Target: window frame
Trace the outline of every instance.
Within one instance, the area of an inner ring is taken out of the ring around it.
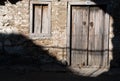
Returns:
[[[30,38],[35,39],[39,39],[50,38],[51,36],[51,2],[46,2],[34,1],[30,1],[30,31],[29,29],[30,33]],[[37,34],[32,32],[35,20],[34,22],[34,19],[35,15],[34,14],[34,5],[48,5],[48,33],[43,33]]]

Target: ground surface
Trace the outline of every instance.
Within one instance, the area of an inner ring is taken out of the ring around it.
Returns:
[[[60,71],[21,71],[5,70],[0,70],[0,81],[120,81],[120,74],[115,72],[116,71],[117,71],[118,72],[119,70],[112,71],[114,72],[110,72],[110,71],[106,73],[102,73],[101,75],[94,77],[85,77],[71,73],[72,72]]]

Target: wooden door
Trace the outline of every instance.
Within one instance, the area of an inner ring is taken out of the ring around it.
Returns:
[[[107,66],[108,60],[108,28],[106,24],[108,24],[106,19],[106,14],[103,10],[96,6],[72,6],[71,11],[71,65],[74,67],[103,67]]]

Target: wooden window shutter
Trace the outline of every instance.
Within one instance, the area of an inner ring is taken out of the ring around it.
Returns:
[[[51,19],[50,21],[51,17],[51,11],[50,13],[51,9],[51,3],[49,2],[43,2],[35,1],[31,1],[30,4],[30,36],[33,38],[46,38],[50,37],[50,34],[51,30],[50,32],[51,28],[50,30],[51,22],[50,24]]]

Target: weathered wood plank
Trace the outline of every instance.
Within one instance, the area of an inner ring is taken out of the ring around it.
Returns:
[[[41,28],[42,28],[41,23],[42,25],[41,21],[42,23],[42,5],[35,5],[34,8],[35,12],[34,10],[34,34],[40,34]]]
[[[72,28],[71,25],[72,27],[71,21],[72,23],[72,18],[71,13],[72,15],[71,10],[72,12],[71,5],[69,3],[68,8],[68,12],[67,25],[67,29],[66,33],[67,39],[66,43],[67,45],[67,51],[66,49],[67,53],[67,61],[68,65],[71,65],[72,58],[71,57],[71,42],[72,38],[71,40],[72,35],[71,37],[72,32],[71,29]]]
[[[95,9],[99,11],[97,12],[96,13],[96,14],[98,18],[98,26],[96,28],[96,32],[95,30],[96,34],[95,33],[96,37],[96,42],[95,46],[96,50],[98,50],[97,54],[96,52],[97,57],[96,61],[97,59],[97,61],[96,65],[101,67],[103,64],[103,35],[104,37],[103,33],[104,35],[103,28],[104,26],[103,21],[104,23],[103,18],[103,14],[102,10],[99,9],[99,8]]]
[[[103,58],[104,64],[103,66],[105,67],[108,66],[109,56],[108,58],[109,54],[109,15],[108,14],[104,12],[105,14],[104,16],[105,18],[104,22],[105,20],[104,25],[105,23],[104,30],[104,39],[103,37],[104,41],[103,39],[104,44],[102,45],[104,45],[103,54],[104,60]]]
[[[76,61],[75,63],[75,59],[74,54],[76,53],[75,50],[76,43],[75,39],[76,41],[75,34],[76,31],[75,28],[76,14],[76,8],[75,10],[73,6],[72,9],[72,29],[71,27],[72,31],[71,34],[72,32],[72,41],[71,52],[72,50],[71,55],[71,59],[72,57],[71,62],[71,64],[74,68]]]
[[[96,15],[93,7],[90,7],[89,16],[89,34],[88,47],[88,65],[91,66],[92,66],[95,58],[93,58],[94,54],[95,54],[94,49],[95,51],[95,43],[94,45],[95,41],[95,23],[96,19],[95,21]]]
[[[73,56],[73,64],[76,68],[77,65],[79,67],[80,63],[81,65],[80,61],[81,63],[80,59],[81,61],[81,56],[80,55],[81,51],[80,50],[82,49],[78,48],[81,46],[81,42],[78,42],[82,40],[80,40],[81,38],[81,29],[82,31],[81,27],[82,15],[82,13],[79,6],[75,7],[73,7],[73,10],[75,10],[74,14],[75,12],[74,16],[75,15],[73,20],[74,24],[73,32],[74,30],[74,32],[72,36],[73,41],[72,45],[74,53],[72,54]],[[78,23],[79,23],[79,24],[78,25]],[[78,61],[78,59],[79,59],[79,60]]]
[[[83,36],[82,38],[83,24],[82,26],[83,17],[84,13],[83,15],[83,9],[85,8],[78,6],[79,7],[75,10],[77,10],[77,14],[76,19],[77,19],[76,26],[76,43],[77,41],[76,47],[77,51],[76,49],[76,63],[78,67],[82,67],[83,65],[82,60],[83,62],[83,57],[82,59],[83,53],[83,48],[81,47],[83,42],[82,41]]]
[[[99,66],[101,64],[99,62],[101,58],[99,58],[101,55],[101,39],[102,41],[101,36],[100,30],[101,30],[100,24],[101,24],[100,20],[100,16],[99,9],[98,8],[94,8],[96,19],[95,18],[96,22],[93,23],[97,24],[95,26],[95,35],[94,33],[95,39],[95,50],[92,51],[95,51],[95,54],[91,56],[94,58],[93,63],[94,66]]]
[[[48,33],[49,28],[48,24],[49,26],[48,21],[49,23],[48,10],[48,5],[43,5],[43,10],[42,23],[42,29],[41,33]]]
[[[93,33],[91,37],[91,30],[89,30],[89,40],[90,42],[91,41],[89,45],[89,48],[91,52],[89,56],[89,59],[90,65],[94,67],[95,66],[96,67],[97,66],[102,67],[105,62],[103,61],[105,61],[104,58],[103,51],[104,45],[103,47],[104,41],[106,43],[104,40],[104,29],[103,29],[105,25],[104,24],[104,14],[102,10],[97,7],[92,7],[94,8],[90,8],[90,12],[92,12],[89,14],[94,14],[92,18],[90,15],[90,20],[93,19],[91,20],[95,23],[93,24],[95,28],[92,30],[92,34],[94,31],[94,35]],[[91,45],[91,42],[93,43]]]
[[[83,50],[82,55],[82,62],[84,66],[87,66],[87,53],[88,49],[87,51],[88,47],[88,24],[89,14],[89,10],[87,5],[83,10],[83,17],[82,21],[83,19],[82,24],[83,28],[82,33],[82,46],[81,46]]]
[[[78,6],[74,6],[72,9],[72,58],[73,62],[72,60],[72,65],[75,66],[81,67],[86,65],[87,63],[87,43],[88,25],[87,26],[88,22],[88,9],[85,7]],[[84,23],[84,27],[83,25]]]

